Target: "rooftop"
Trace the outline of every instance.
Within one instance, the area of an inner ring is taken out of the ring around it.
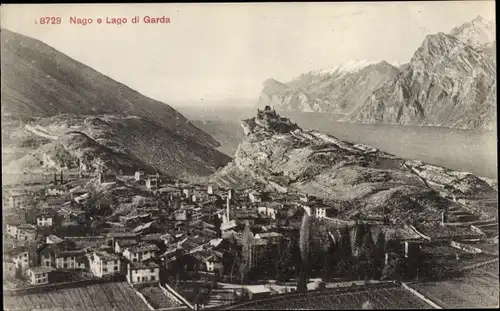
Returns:
[[[152,268],[159,268],[159,265],[151,261],[146,261],[148,262],[134,262],[130,263],[130,270],[151,269]]]
[[[102,251],[96,251],[94,254],[100,258],[100,259],[104,261],[119,260],[119,256],[115,254]]]
[[[48,273],[56,270],[55,268],[48,266],[37,266],[35,267],[31,267],[29,270],[33,272],[35,274]]]
[[[267,287],[263,285],[249,285],[244,287],[249,291],[254,294],[261,293],[270,293],[270,289]]]
[[[134,253],[148,251],[158,251],[159,249],[156,245],[151,243],[146,243],[142,242],[135,245],[133,245],[127,248],[130,251],[128,252]]]

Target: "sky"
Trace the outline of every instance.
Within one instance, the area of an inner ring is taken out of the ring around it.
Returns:
[[[271,78],[286,82],[303,73],[354,60],[407,62],[428,34],[448,31],[480,15],[489,20],[495,20],[494,1],[441,1],[437,2],[307,3],[270,3],[146,4],[97,4],[59,5],[47,4],[1,5],[1,27],[41,40],[71,57],[150,97],[166,102],[198,102],[214,100],[233,101],[258,98],[264,80]],[[97,25],[97,18],[126,17],[128,22],[122,25],[102,23]],[[170,18],[170,24],[144,24],[144,16]],[[70,24],[70,17],[93,18],[93,23],[89,25]],[[61,24],[39,24],[42,16],[61,17]],[[131,18],[138,15],[141,23],[131,24]]]

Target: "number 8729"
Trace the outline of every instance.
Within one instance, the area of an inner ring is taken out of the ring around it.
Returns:
[[[62,20],[61,17],[41,17],[40,20],[40,24],[61,24]]]

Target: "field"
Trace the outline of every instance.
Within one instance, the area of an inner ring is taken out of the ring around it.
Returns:
[[[165,295],[161,289],[157,286],[148,286],[137,290],[143,295],[153,308],[157,309],[162,308],[168,308],[172,307],[179,306],[177,303]]]
[[[136,311],[149,310],[145,304],[136,294],[129,284],[124,281],[119,283],[109,283],[92,285],[83,287],[55,290],[44,293],[30,294],[19,296],[4,296],[4,311],[41,309],[52,310],[96,311],[110,310],[123,311]]]
[[[384,284],[382,285],[372,286],[366,287],[362,286],[353,288],[343,288],[312,293],[305,295],[282,295],[259,301],[250,302],[245,304],[228,308],[227,309],[255,310],[266,309],[286,309],[290,310],[305,309],[321,309],[325,310],[340,309],[362,309],[364,305],[370,304],[373,309],[419,309],[430,308],[430,306],[420,299],[398,285],[394,284]]]
[[[499,304],[499,271],[498,262],[470,271],[463,276],[452,280],[437,282],[427,282],[410,285],[425,296],[444,308],[498,308]]]

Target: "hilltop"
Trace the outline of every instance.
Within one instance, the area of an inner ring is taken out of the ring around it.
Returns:
[[[459,172],[413,160],[406,160],[365,145],[347,142],[314,130],[304,130],[286,118],[281,117],[268,107],[263,111],[259,111],[256,117],[241,121],[247,137],[239,146],[232,162],[211,176],[212,181],[224,187],[249,188],[257,186],[263,190],[286,193],[306,193],[330,202],[339,213],[339,217],[348,218],[358,211],[362,211],[380,215],[388,213],[395,222],[425,223],[430,224],[439,221],[441,212],[445,210],[464,209],[462,205],[456,202],[451,198],[490,197],[497,195],[492,182],[469,173]]]

